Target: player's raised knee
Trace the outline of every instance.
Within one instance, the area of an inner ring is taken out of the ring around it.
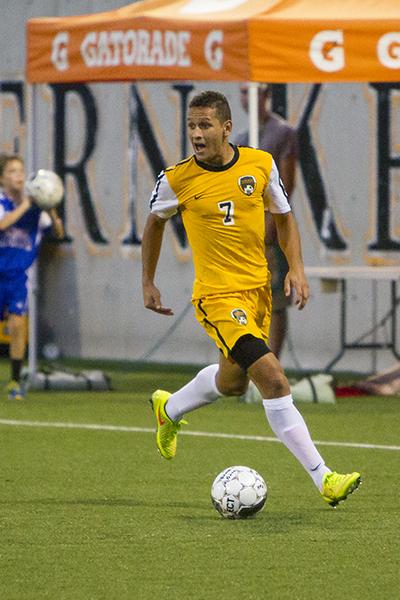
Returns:
[[[247,390],[247,383],[243,383],[236,381],[226,381],[223,383],[219,382],[217,383],[219,392],[224,396],[242,396]]]

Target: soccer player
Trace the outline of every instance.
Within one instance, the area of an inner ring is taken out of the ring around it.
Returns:
[[[21,384],[21,370],[26,351],[27,337],[26,333],[27,329],[26,317],[28,312],[27,297],[27,271],[37,257],[42,232],[52,226],[54,235],[61,239],[64,235],[63,224],[55,209],[43,213],[24,192],[25,178],[24,164],[21,158],[15,155],[0,155],[0,184],[2,188],[0,195],[0,318],[7,317],[10,337],[10,346],[9,351],[11,366],[11,377],[7,387],[9,400],[24,400],[24,390]]]
[[[295,293],[295,304],[302,310],[308,300],[309,290],[304,271],[299,233],[272,155],[262,150],[235,146],[229,143],[232,126],[230,107],[224,95],[213,91],[206,91],[194,96],[189,105],[187,120],[188,133],[194,151],[193,155],[160,173],[150,201],[151,212],[146,223],[142,242],[143,294],[145,307],[162,315],[173,315],[172,309],[162,304],[160,292],[154,281],[166,221],[179,210],[181,214],[193,255],[195,277],[192,300],[197,319],[220,350],[219,364],[210,365],[201,370],[194,379],[173,394],[163,390],[154,391],[151,401],[157,424],[156,438],[158,450],[165,459],[172,459],[176,454],[177,435],[186,413],[215,401],[221,396],[243,395],[250,378],[260,390],[267,419],[275,434],[303,465],[324,498],[331,506],[336,506],[359,486],[361,479],[359,472],[343,475],[330,471],[312,441],[305,422],[293,402],[288,381],[278,360],[267,345],[271,311],[270,275],[264,251],[265,236],[264,211],[269,210],[275,221],[279,243],[287,259],[289,270],[285,280],[285,294]]]

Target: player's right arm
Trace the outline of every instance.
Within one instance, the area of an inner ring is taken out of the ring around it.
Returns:
[[[165,172],[161,172],[158,178],[150,200],[150,207],[151,213],[148,218],[145,227],[142,240],[142,284],[144,303],[145,307],[158,313],[166,315],[173,315],[172,309],[163,306],[161,302],[161,297],[159,289],[155,285],[154,280],[159,259],[166,221],[177,212],[178,200],[170,186]]]
[[[26,195],[21,202],[14,210],[7,212],[5,211],[3,206],[0,205],[0,231],[4,231],[16,223],[31,207],[31,201]]]
[[[161,297],[159,289],[155,286],[154,279],[160,254],[165,225],[166,221],[155,214],[150,214],[147,220],[144,231],[142,241],[142,286],[144,303],[145,307],[158,313],[166,315],[173,315],[172,308],[163,307],[161,301]]]

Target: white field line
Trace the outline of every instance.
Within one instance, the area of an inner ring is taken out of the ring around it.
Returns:
[[[47,422],[22,420],[0,419],[0,425],[7,426],[42,428],[52,428],[121,432],[138,433],[154,433],[154,428],[149,428],[101,424],[61,422]],[[222,439],[231,439],[260,442],[280,442],[274,437],[251,435],[232,434],[216,432],[193,431],[188,430],[181,431],[179,435],[184,435],[196,437],[204,437]],[[318,441],[314,440],[315,444],[323,446],[346,447],[365,449],[400,451],[400,446],[396,445],[385,445],[365,443],[330,441]]]

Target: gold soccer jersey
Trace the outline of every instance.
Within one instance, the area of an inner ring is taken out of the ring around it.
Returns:
[[[264,251],[265,226],[264,221],[264,210],[274,213],[285,213],[291,210],[273,158],[269,153],[253,148],[234,146],[234,157],[230,163],[219,167],[201,163],[193,156],[165,170],[159,176],[150,201],[151,212],[166,220],[179,210],[192,249],[195,274],[193,299],[216,294],[225,294],[264,286],[268,280],[268,269]]]

